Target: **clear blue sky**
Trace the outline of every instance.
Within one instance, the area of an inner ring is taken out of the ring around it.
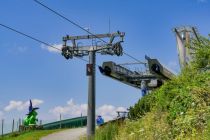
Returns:
[[[188,25],[196,26],[201,34],[206,36],[210,33],[209,29],[210,21],[210,1],[206,0],[135,0],[131,1],[127,0],[109,0],[99,1],[93,0],[89,1],[79,0],[44,0],[43,3],[56,10],[82,26],[90,28],[90,31],[94,33],[108,33],[108,22],[111,18],[111,31],[114,32],[118,30],[122,31],[126,33],[124,47],[124,51],[143,61],[145,54],[158,59],[164,64],[175,71],[179,70],[175,36],[172,31],[173,27]],[[2,27],[0,27],[0,101],[0,118],[4,117],[9,119],[23,117],[27,113],[27,109],[19,110],[13,106],[9,111],[5,111],[5,107],[8,106],[11,100],[18,102],[19,101],[25,102],[29,99],[35,99],[42,100],[43,104],[39,104],[40,109],[39,111],[41,119],[46,120],[54,119],[48,111],[53,109],[57,106],[65,107],[71,98],[78,105],[87,103],[87,78],[85,68],[86,63],[78,59],[66,60],[59,54],[50,52],[45,49],[41,48],[41,44],[10,31]],[[50,44],[61,44],[63,36],[67,34],[72,35],[83,35],[87,33],[72,25],[37,4],[32,0],[7,0],[5,1],[0,1],[0,23],[5,24],[42,40]],[[105,105],[111,105],[115,107],[128,107],[136,102],[141,96],[140,91],[103,76],[97,70],[96,99],[97,107]],[[101,65],[103,61],[112,60],[118,63],[129,62],[135,62],[127,56],[117,57],[105,56],[97,55],[97,63]]]

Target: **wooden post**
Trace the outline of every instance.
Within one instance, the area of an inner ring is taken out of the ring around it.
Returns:
[[[81,122],[80,126],[81,125],[82,128],[82,120],[83,122],[82,117],[82,112],[81,114],[81,119],[80,117]]]
[[[4,119],[2,119],[2,137],[3,139],[4,131],[3,133],[4,127]]]
[[[21,120],[19,117],[19,122],[18,131],[20,132]]]
[[[17,120],[16,127],[17,132],[18,130],[18,122]]]
[[[61,125],[61,113],[60,116],[60,130],[62,126]]]
[[[12,125],[12,134],[14,131],[14,120],[13,118]]]

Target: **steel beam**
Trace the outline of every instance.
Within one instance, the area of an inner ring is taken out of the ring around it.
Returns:
[[[110,34],[111,33],[105,34],[100,34],[90,35],[76,36],[68,36],[68,34],[65,38],[64,36],[63,38],[64,41],[71,40],[76,40],[87,39],[102,38],[107,38],[121,36],[119,37],[124,37],[125,33],[123,32],[118,32],[114,33]]]
[[[88,139],[90,139],[94,136],[95,132],[95,62],[96,60],[95,55],[95,51],[91,51],[89,54],[89,64],[93,65],[92,66],[92,74],[89,75],[88,80],[88,108],[87,125],[87,133]]]

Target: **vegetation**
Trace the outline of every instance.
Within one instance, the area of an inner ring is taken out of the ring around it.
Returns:
[[[118,125],[113,123],[114,124],[109,124],[103,127],[102,129],[98,130],[97,131],[95,137],[96,140],[110,140],[117,135],[119,130],[118,131],[119,127]]]
[[[103,128],[100,128],[96,129],[96,133],[94,137],[95,138],[89,138],[92,140],[111,140],[118,134],[120,126],[121,126],[120,123],[108,123],[107,125],[103,126],[101,127]],[[84,136],[83,134],[80,138],[80,140],[86,140],[88,139],[86,133]]]
[[[148,140],[159,139],[179,139],[177,140],[186,139],[210,139],[210,41],[206,38],[201,37],[200,41],[194,40],[191,45],[195,50],[194,58],[190,65],[185,68],[180,74],[172,80],[167,82],[160,88],[154,91],[150,94],[140,99],[134,106],[130,107],[129,119],[121,126],[108,126],[104,128],[97,130],[96,139],[102,140],[107,138],[115,140],[135,140],[144,139]]]
[[[2,138],[1,136],[0,140],[39,140],[40,138],[55,132],[60,131],[60,129],[56,129],[58,130],[38,130],[30,131],[22,133],[18,133],[18,132],[12,134],[6,135]]]

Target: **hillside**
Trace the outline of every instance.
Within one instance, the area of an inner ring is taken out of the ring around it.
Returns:
[[[64,129],[55,129],[53,130],[37,130],[24,132],[22,133],[16,132],[12,134],[4,135],[4,137],[0,137],[0,140],[39,140],[39,139],[52,133],[58,132]]]
[[[209,68],[210,64],[210,40],[206,38],[201,37],[200,41],[194,40],[191,47],[195,48],[194,58],[190,65],[185,68],[179,75],[172,80],[167,82],[160,88],[154,91],[148,95],[140,99],[134,106],[130,107],[129,119],[125,121],[125,123],[121,125],[113,124],[108,125],[98,130],[96,134],[96,139],[105,140],[110,139],[125,140],[131,140],[148,139],[148,140],[159,139],[210,139],[210,72]]]

